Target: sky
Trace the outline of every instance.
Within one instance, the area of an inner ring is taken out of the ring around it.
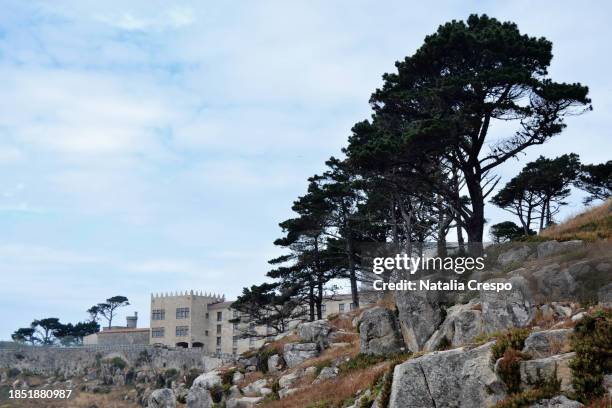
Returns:
[[[543,146],[535,147],[497,170],[505,183],[527,162],[542,154],[549,157],[575,151],[586,164],[610,160],[610,133],[606,115],[611,110],[610,51],[612,7],[604,2],[546,2],[277,1],[239,2],[151,1],[2,1],[0,16],[0,291],[0,339],[8,339],[15,328],[27,326],[34,318],[55,317],[74,322],[88,318],[85,309],[113,295],[126,295],[132,303],[119,315],[117,323],[124,324],[124,315],[140,311],[139,325],[147,327],[150,293],[195,289],[236,297],[244,287],[262,282],[268,267],[267,260],[280,254],[271,242],[281,234],[278,223],[291,216],[291,202],[306,190],[306,178],[323,170],[324,160],[341,152],[353,124],[370,116],[369,95],[382,83],[381,74],[394,70],[394,62],[413,53],[439,24],[477,12],[516,22],[524,33],[550,38],[554,45],[550,76],[555,80],[589,85],[594,111],[568,120],[568,129]],[[560,218],[581,211],[581,194],[576,191]],[[511,219],[511,215],[488,205],[486,216],[490,223]]]

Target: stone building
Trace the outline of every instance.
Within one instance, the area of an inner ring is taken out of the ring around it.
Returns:
[[[247,322],[235,323],[231,321],[239,317],[238,312],[230,308],[233,301],[226,301],[223,295],[210,294],[199,292],[191,291],[167,294],[151,294],[151,318],[150,343],[174,347],[183,347],[187,348],[200,347],[211,353],[240,354],[250,349],[260,347],[268,335],[274,334],[265,327],[255,326]],[[333,295],[325,299],[323,305],[323,317],[350,312],[353,308],[350,295]],[[361,296],[361,305],[365,306],[374,302],[374,297],[363,292]],[[244,332],[256,332],[256,336],[244,338]]]
[[[99,332],[83,337],[83,344],[88,345],[94,345],[111,346],[118,345],[141,344],[149,344],[149,328],[138,328],[137,325],[138,315],[136,311],[133,316],[126,316],[126,326],[121,326],[105,327]]]

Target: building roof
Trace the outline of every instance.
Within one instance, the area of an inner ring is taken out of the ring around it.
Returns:
[[[225,309],[230,308],[234,301],[227,301],[223,302],[219,302],[217,303],[208,304],[208,309],[210,310],[221,309]]]
[[[95,333],[98,334],[110,334],[121,333],[138,332],[142,332],[147,331],[147,332],[151,329],[149,328],[112,328],[114,329],[109,329]]]

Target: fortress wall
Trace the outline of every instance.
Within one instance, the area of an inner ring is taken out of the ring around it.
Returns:
[[[150,346],[135,346],[77,347],[38,347],[26,346],[6,348],[0,348],[0,368],[15,368],[35,374],[46,375],[60,374],[69,377],[85,375],[89,369],[99,367],[102,362],[111,360],[116,357],[123,359],[128,365],[136,370],[140,367],[147,366],[153,368],[165,369],[172,368],[179,370],[195,368],[205,371],[209,371],[232,359],[229,358],[218,358],[210,355],[199,349],[173,349]]]

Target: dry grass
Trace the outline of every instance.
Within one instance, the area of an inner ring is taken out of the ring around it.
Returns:
[[[338,359],[343,359],[355,357],[359,352],[359,345],[356,341],[345,347],[332,347],[324,350],[318,357],[308,360],[297,366],[299,368],[304,368],[312,366],[316,366],[324,363],[334,361]]]
[[[392,311],[394,311],[396,307],[396,304],[394,296],[392,293],[385,293],[383,297],[376,302],[376,305],[379,306],[386,308]]]
[[[265,404],[262,406],[273,408],[303,408],[318,403],[324,402],[328,405],[335,406],[352,397],[360,390],[365,390],[374,383],[388,370],[389,362],[384,362],[374,366],[352,372],[348,374],[329,380],[320,383],[307,388],[301,389],[282,400],[272,401]]]
[[[612,238],[612,198],[601,205],[594,207],[563,222],[545,229],[540,235],[546,238],[559,240],[560,241],[574,239],[578,239],[586,241],[592,241]]]
[[[352,325],[353,315],[346,314],[348,315],[337,315],[330,317],[329,322],[330,326],[334,328],[339,331],[354,332],[355,330]],[[352,311],[351,313],[356,312]]]
[[[277,354],[281,354],[282,356],[284,345],[288,343],[292,343],[299,342],[300,339],[298,335],[294,334],[293,334],[286,336],[278,340],[273,341],[267,344],[266,344],[265,348],[268,349],[273,349]]]
[[[600,398],[596,400],[592,401],[585,407],[589,408],[612,408],[612,397],[608,395]]]

